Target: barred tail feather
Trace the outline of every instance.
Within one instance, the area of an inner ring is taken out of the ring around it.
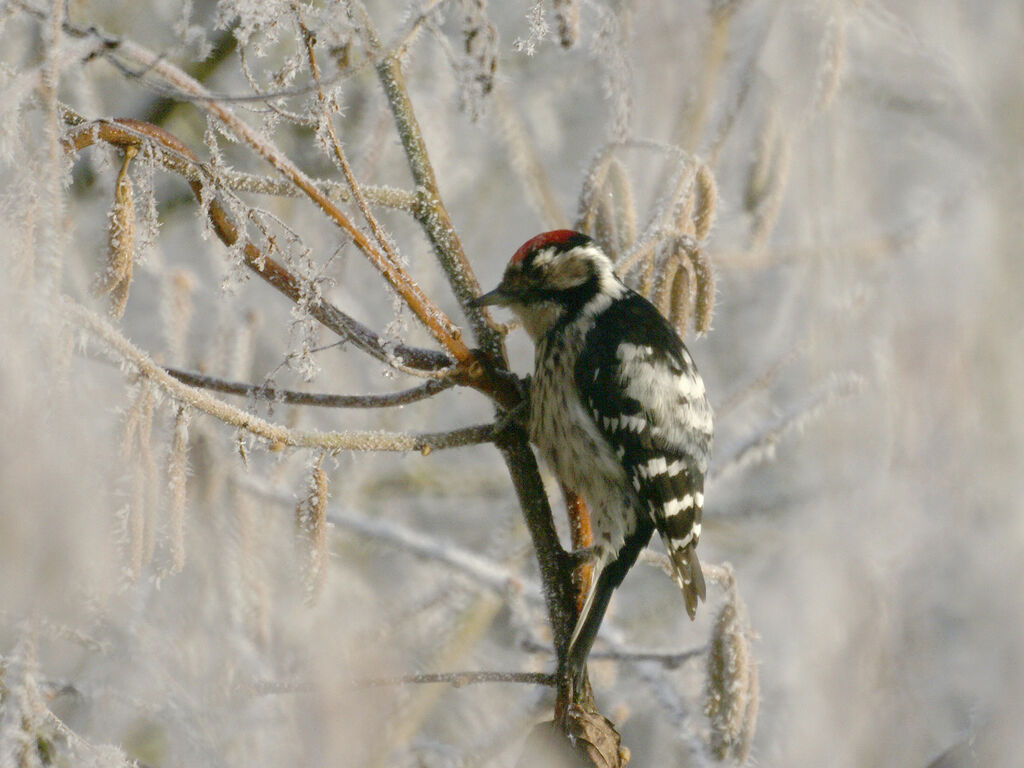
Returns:
[[[655,527],[649,519],[643,518],[637,521],[636,528],[626,536],[623,545],[618,552],[603,548],[596,548],[597,557],[594,563],[594,576],[571,637],[567,654],[567,665],[575,690],[582,690],[586,662],[609,604],[613,592],[622,582],[626,574],[634,564],[640,552],[648,543]]]
[[[691,541],[683,547],[670,549],[669,559],[671,563],[674,577],[683,594],[687,612],[691,619],[695,618],[698,601],[706,601],[706,587],[701,565],[697,556],[695,543]]]
[[[570,642],[567,657],[567,665],[573,681],[574,690],[580,690],[583,684],[585,665],[616,584],[610,583],[615,571],[606,567],[607,562],[598,561],[595,565],[596,578],[592,580],[591,586],[578,617]]]

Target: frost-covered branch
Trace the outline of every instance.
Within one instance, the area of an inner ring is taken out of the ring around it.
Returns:
[[[313,201],[335,225],[344,231],[384,277],[425,327],[457,361],[468,366],[475,360],[473,354],[461,340],[461,330],[429,298],[405,270],[395,264],[356,227],[319,186],[270,140],[239,118],[200,83],[165,58],[130,40],[109,36],[94,27],[85,29],[66,23],[62,26],[66,33],[79,38],[98,38],[104,41],[103,55],[114,60],[122,57],[152,76],[158,77],[192,98],[240,140],[245,143]],[[25,9],[38,14],[38,10],[24,3]],[[478,290],[466,296],[466,300],[477,294]]]
[[[556,683],[555,675],[546,673],[528,672],[464,671],[465,672],[421,673],[390,677],[370,678],[354,682],[355,687],[363,688],[412,684],[447,683],[457,688],[472,684],[489,683],[512,683],[529,684],[553,687]]]
[[[236,192],[248,192],[258,194],[291,197],[300,197],[303,193],[289,181],[222,168],[218,172],[218,181],[223,187]],[[361,190],[367,201],[374,205],[413,213],[418,199],[414,193],[393,187],[366,185],[362,185]],[[351,202],[352,198],[351,193],[346,185],[327,179],[316,179],[315,183],[330,199],[342,202]]]
[[[833,381],[807,404],[795,409],[762,432],[752,438],[711,469],[707,476],[707,486],[711,488],[725,478],[748,467],[761,463],[772,458],[779,443],[790,434],[800,431],[838,400],[859,393],[866,383],[860,376],[849,375]]]
[[[161,128],[129,119],[86,121],[74,119],[75,125],[64,137],[63,142],[66,152],[77,152],[99,141],[126,148],[146,144],[155,149],[155,156],[164,167],[181,174],[189,183],[198,200],[205,200],[204,184],[212,183],[199,159],[182,143]],[[401,369],[437,370],[451,366],[452,360],[443,353],[389,342],[321,297],[308,307],[310,314],[334,332],[380,360]],[[306,291],[303,282],[283,265],[264,253],[247,240],[242,247],[242,256],[247,267],[295,302],[301,301]],[[238,229],[217,199],[208,200],[208,216],[218,237],[229,247],[237,245],[240,236]]]
[[[415,556],[437,562],[469,577],[473,584],[484,587],[500,595],[505,594],[511,589],[528,601],[536,603],[541,601],[541,587],[535,582],[526,579],[497,561],[481,556],[446,539],[441,539],[386,519],[356,514],[336,508],[328,508],[326,518],[329,523],[339,529],[403,550]],[[288,508],[294,507],[294,496],[276,490],[266,484],[246,479],[238,483],[243,489]]]
[[[107,321],[76,302],[66,298],[62,307],[65,316],[74,327],[83,328],[104,343],[101,348],[119,360],[125,362],[176,400],[271,443],[296,447],[315,448],[332,452],[345,450],[364,451],[419,451],[426,453],[436,450],[489,442],[495,438],[493,425],[480,425],[447,432],[414,434],[359,430],[330,432],[295,430],[270,422],[209,395],[206,391],[189,386],[175,378],[129,341]]]
[[[190,386],[263,400],[288,404],[333,408],[380,408],[400,406],[424,400],[455,385],[452,379],[431,379],[418,386],[398,392],[375,395],[346,395],[295,391],[243,382],[230,381],[194,372],[165,367],[167,373]]]
[[[417,218],[427,235],[452,288],[471,324],[474,333],[485,351],[496,359],[504,359],[503,339],[486,323],[482,310],[468,306],[468,302],[480,294],[480,287],[448,212],[442,200],[429,154],[405,84],[401,59],[394,55],[385,55],[376,63],[377,72],[392,112],[413,179],[421,196],[420,204],[417,209]],[[378,56],[382,53],[382,43],[362,3],[354,3],[358,10],[371,55]]]

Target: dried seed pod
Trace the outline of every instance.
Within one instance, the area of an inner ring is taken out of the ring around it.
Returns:
[[[133,186],[127,170],[138,150],[133,145],[125,148],[123,163],[116,181],[114,200],[109,216],[108,241],[108,260],[105,270],[98,278],[95,285],[95,292],[100,295],[111,293],[109,314],[118,320],[123,314],[127,302],[135,248],[135,212]]]
[[[745,608],[734,587],[729,591],[713,627],[707,657],[707,677],[705,689],[705,712],[711,722],[711,753],[719,760],[731,759],[738,764],[743,764],[749,755],[756,724],[759,690],[757,666],[753,659],[749,645],[750,630],[746,622]]]

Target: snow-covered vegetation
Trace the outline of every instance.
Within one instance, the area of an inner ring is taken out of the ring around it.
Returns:
[[[1024,9],[1018,4],[939,0],[537,0],[352,0],[0,0],[0,435],[0,766],[504,766],[537,764],[554,711],[598,760],[634,765],[1016,766],[1022,705],[1024,549],[1024,268],[1019,206],[1024,196]],[[655,547],[616,593],[589,666],[594,696],[585,716],[567,715],[553,674],[574,604],[566,501],[502,412],[516,405],[532,353],[524,332],[465,306],[530,235],[560,226],[586,230],[616,257],[619,271],[683,331],[716,407],[716,437],[700,556],[708,565],[709,597],[692,623]]]

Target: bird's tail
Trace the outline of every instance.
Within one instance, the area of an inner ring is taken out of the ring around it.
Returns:
[[[697,556],[695,543],[691,541],[686,545],[676,549],[668,542],[669,559],[671,564],[674,579],[683,593],[687,613],[691,619],[695,617],[698,601],[706,601],[706,586],[701,565]]]
[[[612,593],[621,581],[621,577],[615,582],[616,569],[607,567],[609,558],[600,556],[594,564],[594,570],[596,577],[592,579],[591,585],[579,614],[571,637],[567,654],[567,668],[573,682],[573,689],[578,691],[582,687],[586,662],[609,603]]]

